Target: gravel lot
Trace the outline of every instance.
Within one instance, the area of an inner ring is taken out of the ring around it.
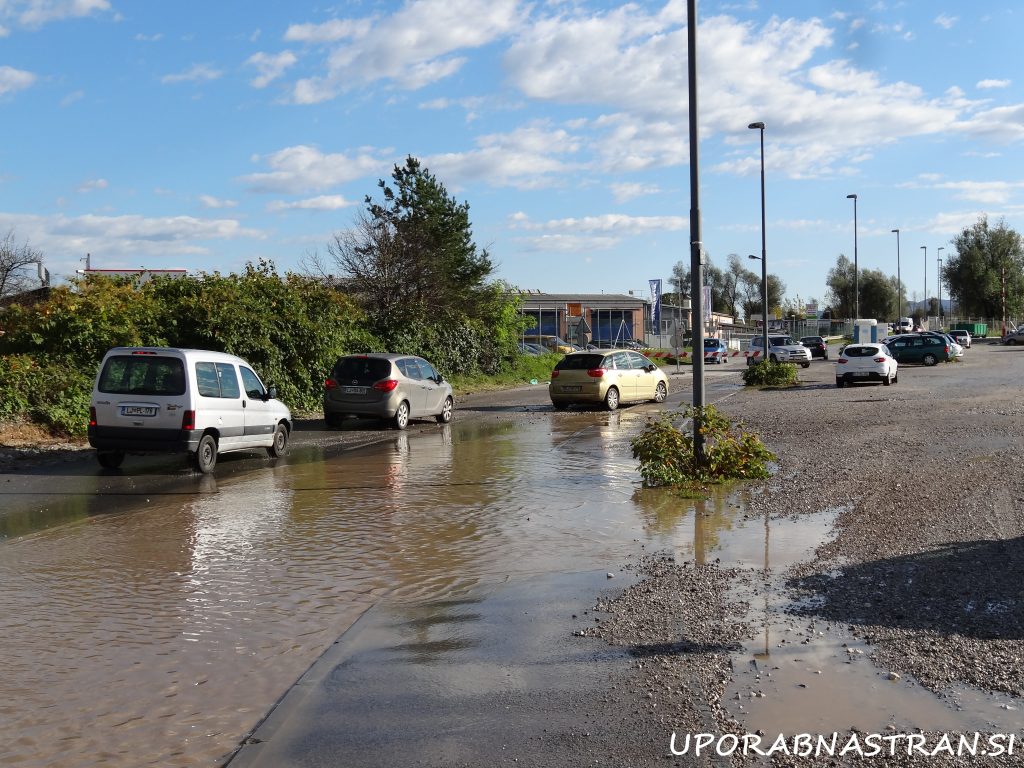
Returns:
[[[1024,697],[1024,475],[1014,470],[1024,452],[1024,401],[1020,398],[1024,350],[977,344],[962,362],[929,368],[905,365],[895,386],[863,385],[839,389],[834,386],[834,363],[817,362],[800,372],[801,386],[785,390],[744,390],[722,402],[719,409],[757,433],[778,456],[779,471],[769,480],[755,484],[747,510],[776,519],[840,509],[833,539],[819,548],[814,558],[781,575],[779,588],[795,601],[788,620],[795,627],[835,627],[866,645],[866,657],[888,681],[915,680],[941,697],[966,684],[996,697],[999,693]],[[629,683],[635,705],[680,733],[707,732],[707,713],[713,714],[716,733],[742,733],[739,702],[719,700],[730,682],[737,638],[753,633],[743,622],[744,601],[755,597],[753,572],[707,566],[695,568],[652,557],[638,565],[641,581],[598,605],[609,618],[588,632],[614,645],[645,649]],[[1019,741],[1014,756],[985,757],[986,764],[1023,764],[1024,715],[1012,713],[1021,702],[1003,705]],[[917,758],[915,764],[970,764],[971,758]],[[776,764],[825,765],[825,759],[776,758]],[[874,764],[907,764],[906,756],[870,759]],[[794,721],[789,734],[806,730]],[[678,757],[679,764],[694,764],[691,757]]]

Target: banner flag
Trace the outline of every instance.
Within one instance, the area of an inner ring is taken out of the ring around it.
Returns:
[[[661,305],[662,283],[662,279],[651,279],[649,282],[652,300],[652,329],[655,334],[660,333],[660,313]]]

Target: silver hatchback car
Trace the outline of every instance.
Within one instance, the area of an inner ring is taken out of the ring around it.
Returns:
[[[338,359],[325,383],[323,399],[324,418],[328,425],[337,427],[348,416],[391,420],[397,429],[402,430],[406,428],[410,419],[435,418],[440,423],[449,423],[452,418],[454,403],[451,386],[429,362],[418,356],[387,353],[369,353],[344,356]]]

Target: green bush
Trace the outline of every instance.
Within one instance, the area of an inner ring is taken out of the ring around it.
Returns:
[[[640,461],[639,470],[645,485],[684,488],[698,488],[706,484],[741,478],[762,478],[768,476],[767,462],[775,458],[757,436],[732,425],[730,421],[713,406],[701,408],[691,407],[681,413],[669,414],[649,420],[642,433],[631,441],[632,456]],[[694,452],[692,432],[683,432],[672,423],[678,418],[697,419],[704,442],[704,461],[697,461]]]
[[[746,386],[792,386],[798,383],[797,368],[795,364],[775,362],[768,360],[747,366],[741,375]]]
[[[9,355],[0,358],[0,419],[26,417],[57,432],[80,436],[86,433],[92,385],[95,369],[83,371],[72,361],[49,359],[39,362],[31,355]]]

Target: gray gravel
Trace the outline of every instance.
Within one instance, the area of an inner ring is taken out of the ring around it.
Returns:
[[[801,386],[791,389],[743,390],[719,403],[719,409],[757,433],[778,456],[778,471],[771,479],[752,484],[748,513],[780,518],[840,509],[833,537],[813,558],[781,576],[795,616],[840,626],[869,645],[868,658],[888,680],[914,679],[941,696],[957,685],[1024,697],[1024,474],[1017,468],[1024,451],[1024,402],[1020,398],[1024,351],[977,344],[962,362],[929,368],[905,366],[895,386],[867,385],[836,389],[833,363],[819,362],[800,372]],[[720,700],[730,681],[730,649],[751,630],[742,623],[743,600],[754,598],[749,572],[651,558],[638,565],[640,581],[596,606],[609,619],[585,632],[634,651],[637,661],[629,687],[635,710],[678,732],[743,733],[730,702]],[[972,758],[909,758],[905,756],[871,758],[870,763],[968,765]],[[1015,755],[974,759],[997,765],[1024,765],[1024,714],[1020,715]],[[861,761],[774,757],[777,765],[847,764]],[[692,758],[674,758],[681,764],[692,764]],[[804,730],[795,722],[791,734]]]

